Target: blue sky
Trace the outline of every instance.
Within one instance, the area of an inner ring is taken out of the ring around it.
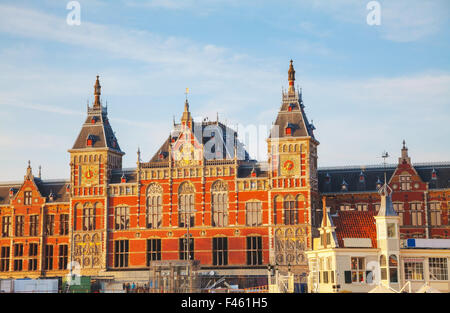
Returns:
[[[107,102],[111,123],[125,155],[124,167],[135,167],[137,146],[141,149],[143,160],[149,160],[169,133],[174,115],[179,120],[183,109],[185,88],[190,87],[190,106],[193,116],[216,118],[231,125],[253,125],[270,127],[280,106],[282,87],[287,87],[287,71],[290,58],[294,60],[297,82],[303,90],[306,114],[316,127],[315,134],[319,141],[319,166],[381,164],[380,154],[386,149],[391,155],[390,162],[395,163],[400,153],[402,139],[406,140],[413,162],[450,161],[450,26],[450,3],[446,1],[394,0],[381,2],[381,26],[369,26],[366,21],[368,1],[352,0],[319,1],[153,0],[81,1],[81,26],[69,26],[66,22],[68,1],[58,0],[35,1],[1,0],[0,12],[0,181],[22,179],[29,158],[36,173],[38,165],[42,165],[43,178],[69,178],[69,150],[84,120],[87,100],[92,101],[95,76],[101,75],[103,103]],[[263,147],[266,135],[262,133],[258,139]],[[259,153],[256,158],[264,161],[265,153]]]

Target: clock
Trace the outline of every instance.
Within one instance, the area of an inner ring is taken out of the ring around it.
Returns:
[[[300,174],[300,157],[301,156],[292,154],[293,155],[280,155],[280,174],[283,176],[299,176]]]
[[[98,184],[98,176],[99,172],[98,170],[98,166],[94,165],[84,165],[86,166],[82,166],[81,179],[81,183],[82,185],[86,185],[88,186]]]

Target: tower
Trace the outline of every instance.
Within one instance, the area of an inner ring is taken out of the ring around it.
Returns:
[[[316,204],[319,200],[318,189],[317,164],[317,147],[319,143],[314,136],[314,127],[308,120],[305,114],[301,91],[295,90],[295,72],[292,59],[288,71],[289,89],[282,93],[282,103],[268,139],[268,152],[269,176],[271,188],[269,193],[271,216],[272,220],[268,223],[273,225],[273,245],[271,249],[271,263],[288,266],[297,274],[305,273],[307,266],[303,252],[311,247],[312,235]]]
[[[94,87],[94,104],[87,107],[87,117],[72,148],[68,150],[70,157],[71,179],[70,177],[71,195],[72,252],[72,260],[79,264],[84,274],[90,274],[106,267],[107,223],[107,189],[112,170],[122,168],[122,157],[125,153],[121,151],[117,140],[108,119],[107,108],[102,106],[101,99],[101,88],[98,75]]]

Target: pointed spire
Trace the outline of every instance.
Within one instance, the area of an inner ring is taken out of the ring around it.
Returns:
[[[95,99],[94,104],[94,108],[98,108],[100,107],[100,103],[101,87],[99,80],[99,75],[97,75],[96,84],[95,82],[94,89],[94,93]]]
[[[410,164],[411,162],[410,157],[408,155],[408,149],[406,145],[405,140],[403,140],[403,146],[401,152],[401,157],[399,159],[399,164]]]
[[[326,198],[324,195],[322,198],[323,215],[322,225],[323,227],[327,227],[328,226],[327,223],[327,213],[326,202]]]
[[[25,180],[29,180],[33,179],[31,164],[30,160],[28,160],[28,166],[26,171]]]
[[[394,209],[391,196],[392,192],[392,189],[388,186],[386,182],[385,182],[383,186],[380,188],[378,192],[380,193],[381,199],[381,203],[379,211],[377,215],[378,216],[397,216],[397,214]]]
[[[189,103],[187,98],[186,98],[184,106],[184,111],[181,119],[182,125],[187,125],[185,126],[191,127],[192,125],[192,119],[191,115],[189,111]]]
[[[295,71],[293,65],[293,60],[291,59],[288,73],[289,87],[289,91],[288,89],[289,94],[293,94],[295,91],[295,85],[294,87],[295,79]]]

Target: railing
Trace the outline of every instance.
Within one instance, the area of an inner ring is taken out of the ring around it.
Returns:
[[[169,162],[149,162],[145,163],[140,163],[141,168],[168,168],[169,166]]]

